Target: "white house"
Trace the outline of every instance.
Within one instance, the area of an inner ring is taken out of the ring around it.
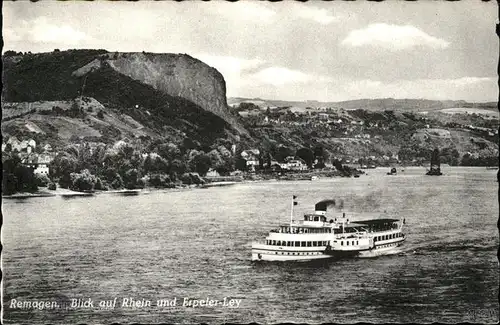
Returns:
[[[259,165],[258,155],[259,156],[260,155],[260,151],[257,149],[248,149],[250,150],[245,150],[241,152],[241,157],[246,160],[246,166],[249,167],[254,168],[254,167]]]
[[[49,144],[45,144],[43,147],[43,151],[46,152],[51,152],[52,150],[52,146]]]
[[[259,160],[256,158],[248,158],[250,159],[246,159],[246,165],[249,166],[258,166],[259,164]]]
[[[258,157],[260,154],[260,153],[259,149],[248,149],[250,150],[245,150],[241,152],[241,157],[245,159],[252,156],[254,157]]]
[[[206,175],[208,177],[217,177],[221,175],[215,170],[211,168],[210,168]]]
[[[25,152],[29,153],[33,152],[36,147],[36,141],[32,139],[31,139],[20,141],[15,137],[15,136],[8,139],[7,144],[10,144],[12,151],[16,150],[19,152]]]
[[[307,170],[307,166],[303,160],[301,159],[287,159],[290,157],[287,157],[286,162],[282,163],[279,164],[282,169],[299,171],[303,170]]]
[[[34,172],[35,175],[49,175],[49,168],[47,164],[38,164],[35,169]]]
[[[318,119],[323,120],[327,120],[329,119],[329,115],[326,113],[319,113],[318,115]]]
[[[8,145],[9,143],[13,152],[15,150],[20,151],[21,149],[20,144],[22,143],[16,138],[18,137],[13,136],[12,138],[11,136],[7,142]]]
[[[289,167],[288,163],[284,162],[285,163],[279,163],[279,166],[283,169],[284,169],[288,170],[289,168]]]
[[[28,154],[22,159],[22,163],[27,166],[33,168],[34,168],[34,174],[37,175],[48,175],[49,173],[49,165],[53,158],[49,155],[45,154],[38,155],[34,154]]]

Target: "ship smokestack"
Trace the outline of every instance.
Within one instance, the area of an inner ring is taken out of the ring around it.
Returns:
[[[336,207],[336,201],[331,199],[326,199],[328,200],[323,200],[315,204],[315,214],[321,215],[325,215],[328,207],[332,207],[332,208]]]
[[[327,207],[327,205],[321,202],[320,202],[315,205],[315,214],[318,215],[326,215]]]

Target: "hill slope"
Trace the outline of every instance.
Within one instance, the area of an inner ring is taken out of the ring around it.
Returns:
[[[109,53],[103,50],[70,50],[70,51],[10,56],[4,57],[4,64],[2,101],[9,103],[72,100],[82,95],[97,100],[109,114],[124,114],[150,130],[146,133],[167,136],[172,135],[165,130],[168,127],[206,144],[213,142],[217,139],[245,135],[246,131],[226,109],[225,81],[219,72],[200,61],[186,55],[168,54],[122,53]],[[9,113],[23,106],[12,104]]]

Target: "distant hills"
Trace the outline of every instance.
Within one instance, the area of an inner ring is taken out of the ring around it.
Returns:
[[[236,97],[229,97],[227,103],[231,106],[237,105],[243,102],[250,102],[263,108],[276,106],[280,107],[317,108],[323,107],[342,108],[347,110],[358,109],[363,109],[372,111],[395,110],[400,110],[412,112],[425,111],[432,111],[450,108],[476,108],[492,110],[497,109],[497,102],[476,103],[472,103],[461,100],[454,101],[452,100],[443,101],[420,99],[396,99],[392,98],[376,99],[363,99],[335,102],[322,102],[313,100],[305,101],[267,100],[269,99]]]

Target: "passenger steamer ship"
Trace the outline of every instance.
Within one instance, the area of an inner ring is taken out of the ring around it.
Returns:
[[[327,208],[332,200],[324,200],[315,204],[315,214],[305,214],[303,220],[293,221],[293,203],[290,224],[280,225],[277,229],[271,230],[264,243],[252,243],[252,261],[302,261],[331,258],[348,257],[371,257],[389,253],[404,242],[407,236],[401,231],[405,222],[397,219],[374,219],[352,222],[343,213],[342,217],[327,220],[326,214]]]

